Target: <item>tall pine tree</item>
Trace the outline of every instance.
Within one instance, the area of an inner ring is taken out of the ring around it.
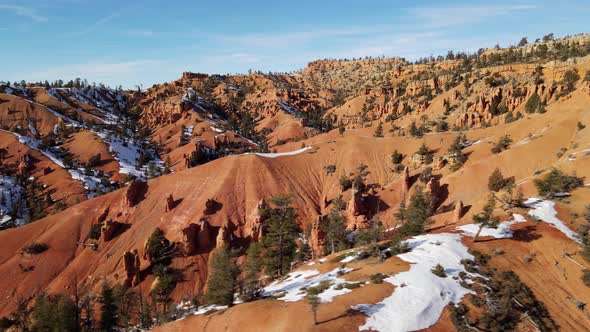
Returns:
[[[207,304],[224,305],[231,306],[234,301],[234,294],[236,287],[237,268],[234,262],[232,262],[230,251],[226,245],[224,245],[220,248],[215,250],[211,259],[211,270],[208,281],[206,297]]]
[[[295,209],[291,206],[291,197],[288,195],[276,195],[269,200],[275,208],[267,208],[262,211],[263,223],[265,230],[265,234],[262,240],[262,243],[265,250],[265,265],[267,274],[274,276],[282,276],[288,273],[296,253],[296,239],[301,230],[296,221],[297,214]]]

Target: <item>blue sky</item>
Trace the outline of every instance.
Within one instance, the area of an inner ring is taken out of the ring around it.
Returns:
[[[515,1],[497,2],[416,0],[412,1],[381,0],[299,1],[193,1],[31,0],[0,0],[0,80],[24,80],[30,81],[81,78],[129,88],[141,83],[144,87],[178,78],[183,71],[214,73],[244,73],[249,69],[266,71],[292,71],[303,67],[310,61],[323,58],[349,58],[370,55],[400,56],[413,59],[423,56],[443,54],[449,49],[471,51],[481,47],[515,44],[524,35],[531,41],[551,31],[560,36],[588,31],[590,8],[587,1]]]

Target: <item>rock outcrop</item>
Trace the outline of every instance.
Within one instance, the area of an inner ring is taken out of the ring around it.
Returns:
[[[128,207],[132,207],[138,204],[142,200],[147,192],[148,188],[147,183],[141,180],[137,179],[133,181],[128,187],[126,193],[126,203]]]
[[[257,204],[255,210],[251,216],[247,220],[244,227],[244,232],[246,237],[250,237],[251,241],[258,242],[262,237],[262,217],[260,211],[268,206],[263,198]]]
[[[326,234],[322,229],[322,224],[327,216],[323,215],[319,215],[313,223],[312,222],[309,241],[313,252],[320,253],[324,251],[325,242],[325,238]]]
[[[454,223],[458,223],[462,217],[463,216],[463,212],[464,206],[462,201],[460,200],[456,202],[455,205],[453,213],[453,217],[452,222]]]
[[[172,194],[171,194],[167,197],[165,207],[165,212],[170,212],[173,208],[174,210],[175,205],[175,201]]]
[[[123,256],[124,265],[126,274],[126,278],[123,284],[129,287],[133,287],[137,286],[140,282],[140,260],[139,255],[137,249],[134,249],[133,252],[129,251],[126,251]]]
[[[101,230],[101,238],[105,241],[109,241],[113,239],[122,228],[123,224],[116,221],[111,220],[108,220],[102,225]]]

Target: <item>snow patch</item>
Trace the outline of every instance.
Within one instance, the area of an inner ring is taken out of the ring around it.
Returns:
[[[398,255],[401,259],[412,264],[409,271],[399,273],[383,280],[397,286],[392,295],[386,298],[381,302],[371,305],[357,305],[352,308],[362,311],[369,316],[365,324],[359,327],[359,330],[395,331],[411,331],[428,328],[437,322],[444,308],[450,303],[459,303],[464,296],[474,292],[460,286],[459,272],[466,272],[461,260],[474,258],[468,253],[467,247],[462,244],[460,234],[442,233],[444,234],[431,234],[416,236],[407,241],[411,248],[411,252]],[[430,270],[439,263],[445,268],[447,277],[443,278],[434,275]]]
[[[532,209],[527,213],[530,215],[552,225],[560,231],[569,238],[577,243],[581,243],[581,241],[578,237],[576,233],[569,228],[564,222],[557,218],[557,212],[555,209],[555,203],[551,201],[533,197],[526,199],[525,204],[526,206]]]
[[[351,290],[344,287],[340,289],[336,289],[336,285],[348,283],[347,281],[337,276],[352,271],[352,268],[337,268],[329,272],[321,274],[316,270],[311,270],[295,271],[288,274],[284,280],[276,281],[264,288],[263,296],[278,296],[284,294],[277,299],[288,302],[294,302],[302,300],[306,295],[305,289],[311,287],[318,286],[321,282],[326,281],[332,282],[329,288],[318,295],[321,302],[331,302],[334,297],[351,292]]]
[[[506,221],[501,223],[495,228],[483,227],[479,235],[479,236],[484,237],[488,237],[490,236],[498,239],[509,238],[513,237],[513,233],[511,229],[512,225],[517,223],[526,222],[526,219],[522,215],[518,214],[513,214],[513,221]],[[471,237],[475,237],[478,231],[480,226],[475,224],[468,224],[455,228],[460,231],[464,234]]]
[[[313,148],[309,146],[298,150],[288,152],[276,153],[255,153],[256,155],[267,158],[275,158],[283,156],[290,156],[299,154],[309,150]],[[251,153],[247,153],[245,154],[249,154]]]

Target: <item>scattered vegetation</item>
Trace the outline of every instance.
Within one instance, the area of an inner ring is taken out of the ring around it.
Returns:
[[[25,245],[21,251],[21,253],[26,253],[30,255],[36,255],[41,253],[47,250],[48,249],[48,245],[44,243],[34,242],[31,243],[26,245]]]
[[[557,168],[553,168],[551,171],[542,178],[534,180],[534,183],[540,195],[547,196],[552,196],[556,194],[565,192],[569,192],[578,187],[583,186],[583,179],[575,175],[567,175]]]
[[[505,150],[507,150],[512,142],[513,142],[509,135],[503,135],[499,140],[493,148],[491,149],[492,153],[498,154]]]

